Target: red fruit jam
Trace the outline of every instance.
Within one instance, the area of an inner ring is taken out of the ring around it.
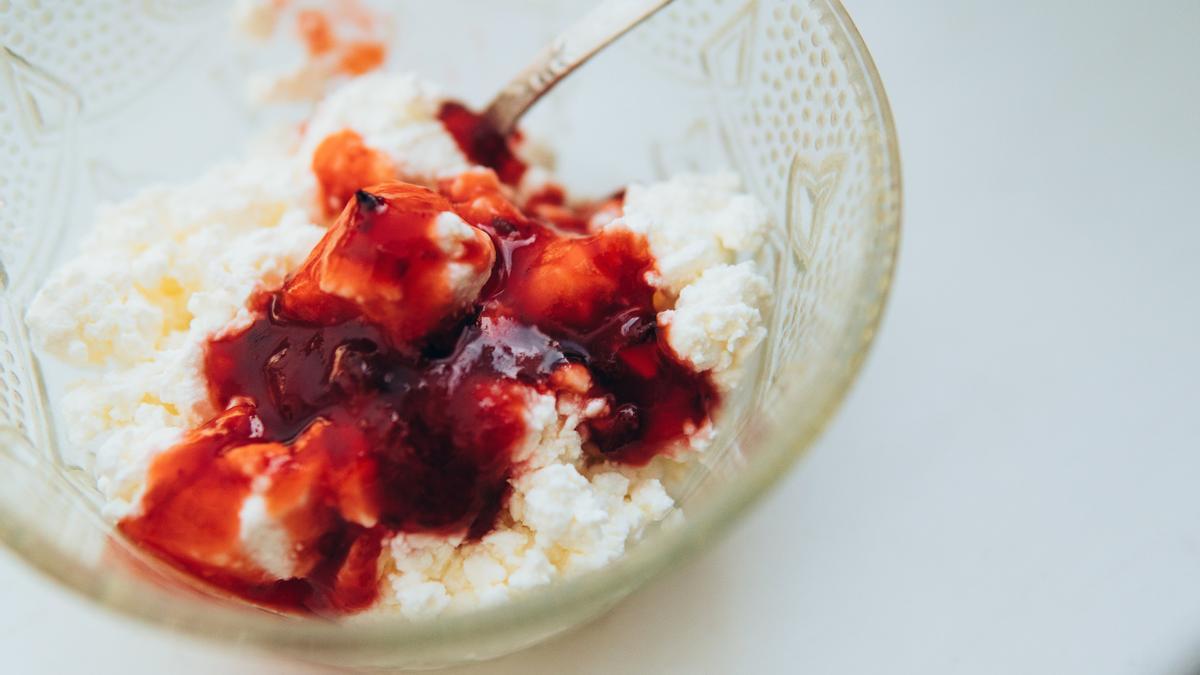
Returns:
[[[362,75],[381,66],[386,59],[387,53],[385,43],[371,39],[346,40],[338,37],[334,28],[334,18],[344,25],[352,22],[361,31],[371,32],[373,20],[366,12],[347,6],[338,14],[332,17],[317,9],[303,9],[296,14],[296,29],[310,59],[315,59],[334,54],[333,65],[338,72],[352,76]]]
[[[460,149],[469,160],[476,164],[493,168],[502,182],[509,185],[517,185],[528,167],[512,151],[511,143],[520,139],[518,135],[508,138],[496,132],[481,115],[454,101],[446,101],[439,110],[439,118],[445,128],[455,140]]]
[[[655,264],[642,237],[623,231],[595,232],[595,225],[620,213],[620,198],[561,215],[570,227],[520,212],[507,198],[494,172],[479,170],[443,182],[438,191],[393,182],[359,190],[305,263],[279,291],[261,293],[250,302],[256,318],[249,326],[208,340],[204,364],[212,405],[223,412],[154,460],[140,514],[120,522],[129,537],[209,582],[256,603],[293,611],[335,615],[360,610],[375,602],[381,578],[381,550],[397,531],[485,536],[502,516],[527,430],[525,414],[532,395],[548,394],[606,401],[605,412],[583,423],[592,460],[644,464],[707,422],[718,397],[710,379],[674,359],[656,328],[655,290],[645,281]],[[265,570],[244,551],[241,521],[248,498],[260,501],[268,516],[287,531],[293,563],[289,571]],[[448,253],[437,245],[435,222],[449,210],[471,225],[476,237]],[[477,296],[464,301],[451,287],[446,274],[452,263],[487,280]]]
[[[395,180],[397,176],[396,170],[390,158],[384,153],[369,147],[358,133],[348,128],[324,138],[314,151],[311,166],[319,188],[321,205],[327,216],[332,217],[340,211],[357,190],[364,186]]]

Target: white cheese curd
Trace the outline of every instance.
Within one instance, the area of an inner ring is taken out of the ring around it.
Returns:
[[[756,272],[754,264],[748,261],[733,265],[719,265],[707,268],[694,282],[682,288],[674,309],[661,312],[658,318],[660,326],[666,327],[666,342],[679,358],[689,363],[698,371],[711,373],[718,384],[731,389],[741,377],[741,370],[766,335],[761,308],[770,294],[766,279]]]
[[[734,173],[724,172],[707,175],[683,174],[659,183],[630,185],[625,194],[624,215],[610,223],[607,228],[622,228],[645,236],[656,259],[659,275],[654,284],[676,296],[710,267],[731,263],[752,255],[761,247],[768,222],[766,207],[753,196],[740,191],[740,178]]]
[[[101,209],[92,230],[82,243],[81,253],[53,274],[33,300],[26,317],[33,339],[43,352],[87,369],[85,376],[71,386],[62,401],[69,442],[91,450],[98,487],[109,501],[108,512],[113,517],[125,516],[137,505],[150,459],[213,414],[201,368],[203,342],[213,333],[249,321],[248,298],[257,287],[276,288],[304,259],[325,231],[309,218],[313,181],[305,172],[296,170],[290,158],[268,157],[220,166],[188,185],[151,187],[124,203]]]
[[[468,169],[471,165],[438,119],[438,112],[445,98],[437,88],[410,74],[372,73],[355,79],[336,90],[318,104],[304,131],[300,149],[301,156],[310,158],[321,142],[331,135],[349,129],[359,134],[367,145],[386,154],[393,163],[403,180],[430,186],[434,185],[438,178],[455,175]]]

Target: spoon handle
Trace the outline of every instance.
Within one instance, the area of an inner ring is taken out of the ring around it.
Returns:
[[[525,68],[498,93],[486,108],[484,115],[492,128],[504,135],[510,134],[517,122],[530,107],[564,78],[608,45],[663,8],[674,0],[605,0],[562,32]]]

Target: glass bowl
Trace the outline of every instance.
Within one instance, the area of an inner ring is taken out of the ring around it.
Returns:
[[[0,532],[5,544],[42,572],[114,611],[210,639],[247,644],[316,662],[361,668],[433,666],[500,655],[548,638],[596,617],[648,579],[709,543],[767,490],[812,442],[839,405],[873,339],[892,274],[900,222],[900,179],[896,137],[884,92],[863,42],[838,0],[680,0],[588,65],[533,111],[525,126],[532,136],[547,139],[558,154],[558,175],[577,192],[601,194],[630,181],[730,165],[770,208],[775,225],[760,261],[774,284],[768,336],[755,374],[736,392],[721,421],[722,438],[679,495],[684,524],[655,532],[606,569],[575,577],[490,609],[425,621],[333,621],[282,616],[217,600],[128,548],[99,514],[100,499],[59,434],[55,391],[64,374],[32,354],[22,318],[31,295],[55,265],[74,253],[96,202],[122,198],[149,181],[185,179],[218,160],[239,155],[253,130],[275,114],[250,108],[241,94],[253,57],[229,38],[229,8],[220,3],[167,0],[110,0],[74,3],[0,0],[0,229],[3,290],[0,311]],[[392,2],[390,68],[417,70],[467,101],[478,105],[588,3],[521,0],[430,3]]]

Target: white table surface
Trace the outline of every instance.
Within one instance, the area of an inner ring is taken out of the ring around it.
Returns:
[[[466,670],[480,673],[591,672],[1190,673],[1200,668],[1200,354],[1200,214],[1200,1],[1012,0],[848,0],[889,88],[902,141],[906,189],[906,228],[894,295],[878,345],[841,415],[809,457],[730,537],[584,630],[534,650]],[[267,657],[220,651],[110,616],[59,590],[0,552],[0,671],[14,673],[273,673],[311,670]]]

